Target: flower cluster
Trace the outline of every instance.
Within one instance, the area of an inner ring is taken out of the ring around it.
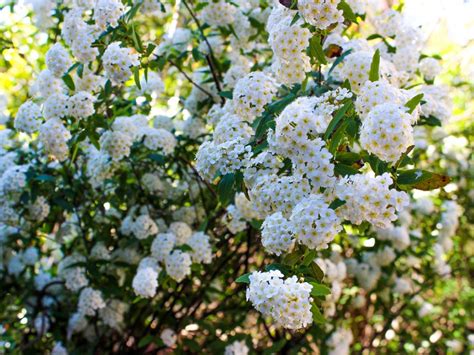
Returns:
[[[307,283],[298,281],[296,276],[283,280],[283,274],[279,271],[271,271],[267,272],[254,272],[249,276],[250,282],[247,292],[247,298],[257,310],[261,312],[266,316],[271,316],[277,324],[290,329],[300,329],[306,327],[312,323],[311,302],[311,292],[312,286]]]

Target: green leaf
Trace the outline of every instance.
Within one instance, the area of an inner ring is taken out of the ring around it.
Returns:
[[[402,171],[398,174],[397,181],[398,185],[405,185],[408,187],[417,189],[427,191],[443,187],[449,183],[451,179],[447,176],[419,169],[412,169],[410,170]]]
[[[334,209],[332,210],[336,210],[339,207],[343,206],[346,202],[346,201],[339,199],[335,199],[329,206],[329,208]]]
[[[344,58],[350,54],[351,54],[352,50],[351,48],[343,53],[335,60],[330,69],[328,72],[328,76],[329,78],[332,72],[338,64],[339,65],[344,59]]]
[[[313,321],[318,324],[323,324],[325,323],[325,319],[318,307],[314,304],[313,304],[311,308],[311,310],[313,317]]]
[[[321,64],[327,64],[327,61],[321,43],[321,37],[320,35],[316,35],[311,38],[309,48],[310,56],[317,59],[317,61]]]
[[[156,45],[152,43],[149,43],[147,46],[147,48],[145,54],[146,56],[150,56],[156,47]]]
[[[420,93],[409,100],[405,105],[405,107],[409,108],[408,112],[411,113],[415,110],[416,106],[418,106],[422,99],[424,95],[423,93]]]
[[[336,131],[333,135],[331,140],[329,144],[328,150],[334,155],[340,143],[345,136],[346,130],[354,119],[350,118],[342,122],[342,124],[338,127]]]
[[[112,92],[112,84],[110,80],[107,80],[104,87],[104,99],[109,98]]]
[[[436,126],[441,127],[442,125],[442,124],[441,120],[431,115],[427,117],[422,117],[420,118],[422,119],[418,120],[417,125],[421,125]]]
[[[160,165],[164,165],[165,163],[165,159],[163,155],[155,153],[151,153],[153,154],[149,154],[148,157],[149,158],[154,161],[158,163]]]
[[[314,250],[309,250],[304,256],[302,263],[305,266],[309,266],[311,262],[313,262],[317,255],[317,252]]]
[[[146,336],[140,340],[138,344],[138,348],[141,348],[146,346],[153,342],[153,340],[155,336],[153,335],[148,335]]]
[[[75,85],[73,81],[73,80],[69,74],[66,74],[62,77],[63,81],[70,90],[73,91],[75,90]]]
[[[373,82],[379,80],[379,76],[380,58],[380,51],[377,49],[372,59],[371,66],[369,74],[369,80]]]
[[[290,253],[285,255],[282,261],[283,261],[284,264],[291,266],[295,265],[301,258],[302,256],[301,250],[295,249],[294,251]]]
[[[275,101],[268,105],[267,110],[267,112],[276,115],[280,114],[291,102],[295,100],[297,96],[293,93],[289,93],[289,94],[285,96],[279,100]]]
[[[330,122],[324,135],[324,139],[327,141],[329,139],[339,123],[342,119],[347,111],[353,106],[353,101],[349,100],[337,111],[333,118]]]
[[[232,100],[233,98],[233,91],[221,91],[220,93],[219,91],[219,96]]]
[[[357,17],[354,13],[350,6],[343,0],[341,0],[337,7],[338,9],[343,11],[343,15],[345,19],[350,21],[353,22],[357,22]]]
[[[316,262],[312,262],[309,266],[310,268],[310,272],[311,276],[320,281],[324,278],[324,273],[317,263]]]
[[[140,53],[144,52],[143,51],[143,46],[140,38],[137,34],[135,30],[135,26],[133,23],[132,28],[132,39],[134,44],[134,48]]]
[[[360,154],[352,152],[337,152],[336,155],[336,160],[345,164],[349,164],[349,165],[359,161],[361,158]]]
[[[310,282],[311,287],[312,285],[311,296],[315,297],[324,296],[331,294],[331,289],[330,289],[326,286],[325,285],[314,282]]]
[[[281,272],[285,275],[287,275],[288,274],[290,270],[285,266],[282,264],[274,263],[265,266],[265,271],[279,270]]]
[[[336,163],[334,169],[334,173],[338,176],[345,176],[359,174],[360,172],[359,170],[351,166],[344,164],[340,163]]]
[[[293,18],[290,24],[291,27],[294,24],[301,18],[299,12],[296,12],[296,13]]]
[[[55,181],[55,177],[50,175],[44,174],[39,174],[41,175],[37,175],[34,179],[38,181],[44,181],[53,182]]]
[[[137,66],[133,68],[134,76],[134,80],[139,90],[143,89],[141,87],[141,86],[139,74],[139,67]]]
[[[235,281],[237,283],[246,283],[246,284],[250,283],[250,281],[249,276],[253,273],[247,273],[245,274],[244,274],[238,277]]]
[[[218,194],[220,202],[224,205],[226,205],[231,202],[234,196],[235,190],[234,188],[235,184],[235,176],[232,172],[231,174],[227,174],[223,176],[219,182],[218,189]]]

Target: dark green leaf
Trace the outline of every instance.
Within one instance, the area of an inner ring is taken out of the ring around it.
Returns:
[[[331,294],[331,289],[330,289],[326,286],[325,285],[314,282],[310,282],[310,284],[312,287],[311,294],[313,297],[324,296]]]
[[[333,118],[329,124],[326,131],[324,135],[324,139],[327,141],[331,136],[334,131],[344,116],[347,111],[353,106],[353,102],[350,100],[345,103],[343,107],[342,107],[337,111],[336,112]]]
[[[351,166],[344,164],[340,163],[336,163],[334,169],[335,174],[338,176],[345,176],[359,174],[360,172],[359,170]]]
[[[235,281],[237,283],[248,283],[246,284],[250,283],[250,281],[249,276],[253,273],[247,273],[245,274],[244,274],[238,277]]]
[[[133,68],[134,75],[134,79],[137,86],[139,90],[141,90],[141,86],[139,74],[139,67],[137,66]]]
[[[339,199],[335,199],[329,206],[329,208],[334,209],[332,210],[336,210],[339,207],[343,206],[346,202],[346,201]]]
[[[219,91],[219,96],[232,100],[233,98],[233,91],[221,91],[220,93]]]
[[[318,63],[323,64],[327,64],[327,62],[324,51],[321,44],[321,37],[320,35],[316,35],[311,38],[309,48],[310,56],[317,59]]]
[[[398,174],[397,183],[400,185],[405,185],[408,187],[417,189],[427,191],[443,187],[445,186],[450,182],[450,178],[447,176],[419,169],[413,169],[409,170],[403,171]]]
[[[224,175],[219,182],[218,189],[218,194],[220,202],[224,205],[226,205],[231,202],[234,196],[235,192],[235,175],[231,173],[231,174]]]
[[[70,90],[73,91],[75,90],[75,85],[73,81],[73,80],[69,74],[66,74],[62,77],[63,81]]]
[[[354,13],[350,6],[343,0],[341,0],[337,7],[338,9],[343,11],[343,15],[345,19],[350,21],[353,22],[357,22],[357,17]]]
[[[379,76],[380,58],[380,51],[377,49],[372,59],[369,75],[369,80],[373,82],[379,80]]]
[[[408,112],[411,113],[415,110],[416,106],[420,103],[424,95],[423,93],[420,93],[409,100],[405,105],[405,107],[409,108]]]
[[[313,304],[311,308],[311,309],[313,316],[313,321],[318,324],[323,324],[325,323],[325,319],[318,307],[314,304]]]

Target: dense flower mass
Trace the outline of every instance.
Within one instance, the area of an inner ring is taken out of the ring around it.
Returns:
[[[37,0],[10,4],[0,10],[2,25],[0,85],[0,276],[3,292],[0,302],[0,353],[207,353],[212,354],[295,353],[466,353],[474,350],[468,315],[470,239],[473,190],[469,143],[473,140],[468,101],[474,90],[465,73],[465,58],[453,69],[451,55],[443,58],[430,47],[425,28],[406,15],[411,3],[358,0],[239,0],[167,1],[76,0],[63,2]]]

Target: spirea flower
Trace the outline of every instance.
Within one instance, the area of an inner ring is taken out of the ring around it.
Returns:
[[[63,46],[59,43],[55,43],[48,51],[46,54],[46,63],[48,68],[53,75],[57,77],[62,77],[67,70],[68,70],[72,63],[68,53]]]
[[[41,119],[42,115],[40,107],[32,101],[28,101],[23,103],[18,110],[16,117],[14,121],[14,125],[15,129],[28,133],[32,133],[36,132],[39,128],[41,124]]]
[[[242,118],[252,122],[263,112],[265,105],[271,101],[276,91],[276,86],[272,79],[261,72],[252,72],[237,82],[234,89],[233,94],[234,99],[233,100],[235,112]]]
[[[96,314],[96,311],[100,309],[105,307],[106,305],[102,297],[101,292],[90,287],[85,287],[81,292],[79,297],[78,306],[78,312],[81,314],[92,316]]]
[[[176,244],[176,236],[172,233],[158,233],[154,239],[151,246],[151,253],[154,258],[161,262],[164,262],[166,258],[172,251]]]
[[[394,163],[399,160],[403,153],[414,143],[412,123],[412,116],[402,107],[395,104],[384,104],[377,106],[369,112],[366,119],[363,121],[360,133],[360,140],[361,146],[369,152],[377,156],[381,159],[385,161]]]
[[[298,242],[307,246],[312,249],[325,249],[335,236],[342,228],[339,220],[334,210],[330,209],[322,196],[313,194],[303,200],[294,207],[290,219],[292,225],[292,229]]]
[[[125,8],[120,0],[98,0],[95,5],[94,12],[94,19],[99,27],[104,31],[109,24],[112,28],[118,26],[118,21],[120,17],[124,14]]]
[[[81,119],[86,118],[94,114],[95,111],[94,106],[95,98],[91,94],[87,92],[81,91],[70,97],[67,104],[68,106],[68,111],[69,115],[77,119]]]
[[[133,277],[132,286],[136,294],[142,297],[149,298],[154,297],[156,293],[156,289],[158,286],[158,273],[150,267],[138,268],[136,275]]]
[[[193,250],[189,252],[193,261],[194,262],[207,264],[211,263],[212,257],[212,250],[209,239],[209,236],[202,232],[196,232],[188,239],[187,243]]]
[[[191,265],[192,263],[190,254],[187,253],[180,250],[175,250],[169,254],[165,259],[166,271],[169,276],[177,282],[181,282],[185,277],[191,273]]]
[[[335,188],[336,196],[346,202],[336,210],[339,215],[355,224],[359,225],[365,220],[380,228],[388,228],[397,218],[395,212],[403,210],[409,204],[408,195],[404,192],[389,188],[394,183],[388,172],[382,175],[374,177],[369,175],[361,174],[354,175],[347,177],[341,179]]]
[[[66,128],[62,122],[59,118],[52,118],[47,121],[41,125],[39,132],[39,139],[42,143],[46,152],[54,157],[59,161],[63,161],[67,159],[69,154],[69,149],[67,143],[71,138],[71,134]]]
[[[289,252],[292,248],[294,244],[294,239],[292,233],[292,226],[288,220],[284,217],[281,212],[277,212],[266,217],[262,225],[262,229],[261,233],[262,239],[262,244],[267,252],[278,255]]]
[[[298,8],[304,19],[312,25],[319,29],[323,30],[332,25],[343,21],[342,11],[337,9],[340,0],[298,0]]]
[[[249,277],[250,283],[247,289],[247,299],[252,303],[255,308],[265,316],[271,316],[277,325],[290,329],[300,329],[306,327],[312,323],[311,303],[312,299],[310,295],[312,289],[311,285],[305,282],[298,282],[296,275],[283,281],[283,274],[277,270],[266,272],[254,272]]]
[[[140,64],[138,54],[134,54],[130,48],[124,48],[120,47],[120,42],[112,42],[107,48],[104,53],[102,58],[107,77],[115,84],[121,84],[125,82],[129,79],[132,74],[131,68]]]

